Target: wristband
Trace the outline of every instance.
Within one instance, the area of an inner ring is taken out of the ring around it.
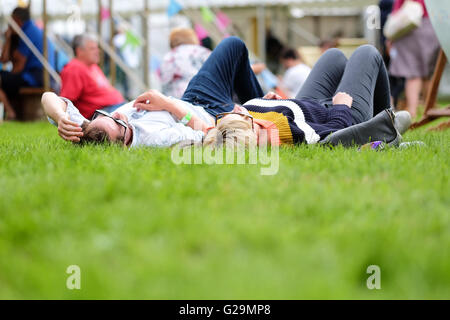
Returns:
[[[186,126],[190,121],[192,118],[192,113],[189,111],[186,115],[185,117],[180,120],[181,123]]]

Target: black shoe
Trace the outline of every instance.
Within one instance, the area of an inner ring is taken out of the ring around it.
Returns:
[[[408,130],[412,123],[412,119],[410,113],[407,111],[397,111],[399,112],[395,112],[395,120],[394,122],[396,129],[400,132],[398,133],[403,134]]]
[[[335,146],[341,144],[346,147],[357,146],[361,146],[367,143],[375,141],[383,141],[389,146],[398,146],[402,140],[402,137],[396,128],[395,123],[395,113],[390,109],[385,109],[370,120],[335,132],[326,137],[326,138],[319,143],[326,144]]]

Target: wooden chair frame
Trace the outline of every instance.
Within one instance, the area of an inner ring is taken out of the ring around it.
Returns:
[[[411,129],[414,129],[422,126],[438,118],[442,117],[446,117],[450,116],[450,105],[442,109],[435,108],[436,104],[439,86],[445,67],[447,62],[447,58],[443,50],[441,48],[438,58],[437,62],[427,95],[425,103],[425,107],[424,114],[421,120],[417,122],[412,124]],[[447,122],[440,125],[435,129],[442,129],[450,127],[450,121]]]

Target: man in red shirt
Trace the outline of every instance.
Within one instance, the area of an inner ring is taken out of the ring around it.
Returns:
[[[72,101],[74,105],[78,108],[80,112],[85,118],[90,119],[96,110],[101,109],[111,113],[126,102],[120,92],[112,86],[98,65],[100,60],[99,49],[95,36],[87,34],[75,36],[73,42],[73,46],[75,57],[64,68],[61,73],[62,87],[60,95]]]

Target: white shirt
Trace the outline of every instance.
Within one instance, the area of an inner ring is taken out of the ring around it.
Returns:
[[[290,68],[286,71],[284,76],[282,80],[282,88],[287,92],[285,92],[288,98],[293,98],[297,95],[310,73],[311,69],[306,65],[302,63]]]
[[[158,147],[169,147],[180,142],[187,140],[191,140],[195,142],[201,142],[204,136],[203,131],[197,131],[179,122],[167,111],[137,111],[133,106],[134,100],[115,110],[127,116],[129,125],[133,128],[133,134],[131,148],[143,146]],[[212,126],[214,123],[213,117],[205,111],[203,107],[193,105],[187,102],[169,97],[178,103],[180,103],[193,114],[197,116],[208,124]],[[66,112],[71,120],[81,125],[84,121],[89,121],[81,115],[78,109],[74,106],[72,102],[64,98],[62,99],[67,102]],[[56,125],[53,121],[49,121],[53,124]]]

